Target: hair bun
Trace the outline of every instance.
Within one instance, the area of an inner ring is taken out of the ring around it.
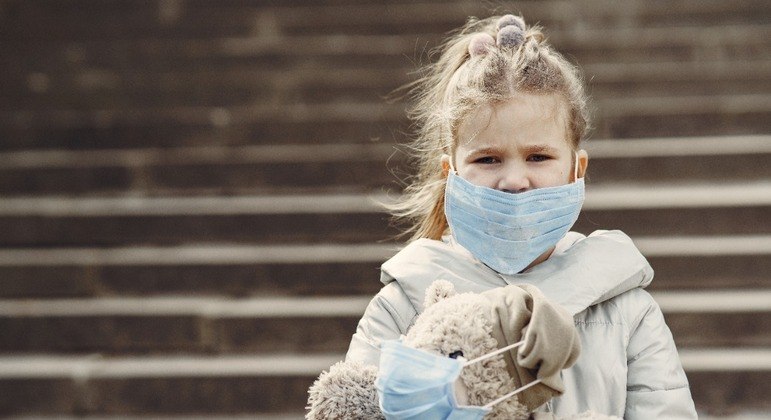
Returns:
[[[490,35],[486,33],[476,33],[471,39],[469,43],[468,50],[469,53],[472,58],[485,55],[489,50],[489,49],[495,45],[495,39]]]
[[[505,15],[498,20],[497,25],[498,30],[497,37],[497,46],[502,47],[515,48],[522,44],[525,39],[525,21],[520,17],[512,15]]]

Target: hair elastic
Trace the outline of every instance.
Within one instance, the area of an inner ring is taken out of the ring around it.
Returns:
[[[526,26],[524,20],[520,17],[512,15],[505,15],[498,20],[497,25],[498,30],[497,37],[497,45],[500,47],[511,48],[515,48],[524,43],[525,39],[525,32]]]
[[[469,43],[468,50],[469,53],[472,58],[482,56],[487,54],[490,49],[495,45],[495,39],[490,35],[486,33],[478,33],[474,34]]]

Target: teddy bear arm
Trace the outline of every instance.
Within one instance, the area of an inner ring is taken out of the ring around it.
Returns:
[[[308,402],[306,419],[311,420],[348,419],[385,419],[379,408],[379,402],[375,382],[377,374],[377,367],[357,362],[343,361],[331,366],[328,372],[323,372],[308,390]]]

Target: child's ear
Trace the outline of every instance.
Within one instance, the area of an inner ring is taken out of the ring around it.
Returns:
[[[588,154],[583,148],[577,152],[578,174],[578,178],[584,178],[588,167],[588,163],[589,159]]]
[[[450,169],[450,161],[451,157],[447,154],[443,154],[441,158],[441,162],[443,174],[444,177],[447,177]]]

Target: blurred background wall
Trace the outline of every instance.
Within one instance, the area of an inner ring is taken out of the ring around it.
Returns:
[[[415,77],[413,72],[445,32],[462,24],[469,15],[484,17],[497,10],[522,13],[528,22],[544,24],[554,45],[583,67],[596,107],[595,131],[586,146],[592,156],[587,203],[576,229],[586,234],[598,228],[620,228],[633,237],[658,274],[649,289],[661,305],[677,342],[698,409],[705,416],[748,415],[763,417],[771,413],[771,159],[771,2],[758,0],[606,0],[494,2],[459,1],[295,0],[0,0],[0,416],[224,416],[302,417],[306,389],[319,372],[341,358],[366,303],[379,288],[378,265],[399,248],[385,214],[371,199],[400,192],[398,177],[410,173],[395,145],[405,140],[404,102],[385,102],[384,95]]]

